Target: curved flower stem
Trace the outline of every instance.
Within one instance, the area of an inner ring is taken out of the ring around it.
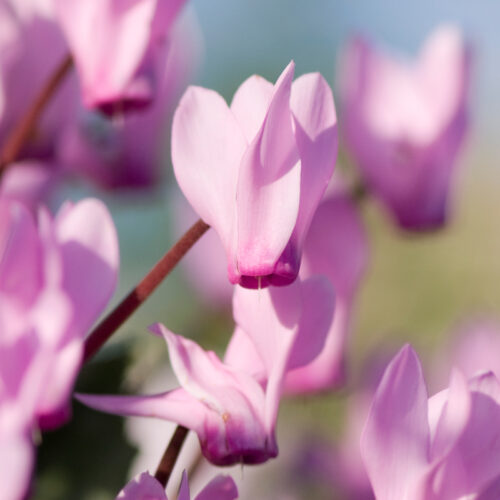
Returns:
[[[0,152],[0,175],[8,165],[16,161],[24,145],[27,141],[32,133],[43,111],[69,72],[73,65],[72,55],[68,54],[54,71],[40,91],[26,113],[16,125],[7,137]]]
[[[155,473],[155,478],[161,483],[164,488],[167,484],[180,452],[183,444],[190,430],[180,425],[176,427],[176,428]]]
[[[162,281],[172,270],[187,252],[210,227],[200,219],[192,226],[156,264],[131,292],[123,299],[113,311],[99,323],[86,339],[84,349],[84,362],[89,360],[112,335],[152,293]]]

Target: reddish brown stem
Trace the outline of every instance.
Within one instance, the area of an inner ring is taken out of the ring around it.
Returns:
[[[8,136],[0,152],[0,175],[10,163],[11,164],[17,160],[23,147],[33,132],[38,122],[43,111],[74,64],[71,55],[67,55],[64,59],[52,74],[31,105],[26,113],[16,125]]]
[[[189,430],[182,426],[177,426],[159,464],[154,477],[161,483],[164,488],[167,484],[180,452],[184,442],[188,434]]]
[[[184,234],[181,238],[157,263],[140,282],[122,301],[108,316],[101,321],[86,339],[84,350],[84,361],[89,360],[112,335],[150,295],[178,263],[187,252],[210,227],[200,219]]]

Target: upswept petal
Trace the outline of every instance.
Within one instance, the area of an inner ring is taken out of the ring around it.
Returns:
[[[325,344],[326,338],[333,320],[335,301],[335,295],[331,282],[324,276],[314,276],[301,282],[302,308],[301,315],[296,335],[291,352],[290,351],[287,367],[289,370],[303,366],[314,360],[321,352]]]
[[[273,274],[278,260],[289,240],[296,222],[299,208],[301,166],[292,126],[292,116],[290,108],[290,98],[294,67],[293,61],[285,69],[276,83],[266,116],[260,130],[246,151],[240,165],[236,200],[237,224],[237,236],[236,267],[232,281],[237,282],[240,276],[255,277],[254,289],[258,286],[258,277]],[[289,282],[294,280],[298,271],[298,262],[286,263],[280,270],[280,274]]]
[[[74,304],[75,314],[73,319],[72,332],[68,334],[83,335],[107,304],[115,289],[117,281],[119,264],[119,253],[117,233],[111,216],[105,205],[97,199],[86,199],[71,207],[63,207],[55,220],[57,238],[61,248],[63,263],[63,285],[64,289]]]
[[[161,336],[167,341],[170,359],[173,370],[183,389],[194,397],[205,403],[221,415],[225,413],[232,414],[251,409],[259,409],[263,407],[264,401],[264,395],[261,387],[251,376],[240,369],[233,369],[223,364],[213,351],[205,351],[196,343],[179,335],[175,335],[160,324],[156,324],[149,328],[153,332]]]
[[[302,311],[302,299],[300,283],[296,282],[289,286],[281,288],[272,287],[256,291],[236,286],[233,297],[233,315],[236,323],[254,342],[256,349],[263,361],[268,377],[276,364],[276,360],[286,355],[287,359],[294,340]]]
[[[264,382],[267,378],[267,371],[262,358],[258,351],[252,338],[240,327],[236,326],[226,350],[224,358],[224,363],[244,371],[250,374],[256,379]]]
[[[190,87],[183,96],[174,116],[172,128],[172,158],[175,176],[184,194],[195,210],[204,221],[215,228],[227,251],[233,244],[232,235],[235,212],[236,190],[239,165],[247,144],[241,128],[223,98],[215,92],[197,87]]]
[[[130,481],[121,491],[116,498],[116,500],[168,500],[164,489],[158,480],[157,480],[147,472],[143,472]],[[178,500],[182,500],[180,496]]]
[[[75,398],[84,404],[95,409],[109,413],[125,416],[138,416],[164,419],[172,421],[198,432],[202,426],[206,415],[206,406],[197,399],[182,389],[179,389],[167,392],[148,396],[119,396],[75,394]]]
[[[338,135],[336,111],[331,89],[323,77],[318,73],[310,73],[300,77],[292,84],[290,105],[292,110],[296,142],[301,161],[300,203],[298,216],[294,232],[294,238],[299,248],[301,248],[313,216],[332,175],[336,161],[338,146]]]
[[[429,450],[429,430],[427,418],[427,392],[419,359],[411,347],[407,344],[393,359],[386,370],[377,390],[361,439],[361,449],[364,463],[377,499],[382,500],[401,500],[409,498],[428,462]]]
[[[230,108],[239,123],[248,143],[252,143],[262,126],[273,95],[274,85],[259,75],[253,75],[243,82],[239,87],[233,97]]]

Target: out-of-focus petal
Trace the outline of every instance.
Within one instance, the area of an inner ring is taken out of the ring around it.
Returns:
[[[164,489],[159,482],[147,472],[143,472],[130,481],[118,495],[115,500],[168,500]],[[180,496],[178,500],[182,500]]]
[[[238,491],[234,480],[229,476],[219,475],[210,481],[195,498],[195,500],[234,500],[238,498]],[[180,496],[178,500],[181,500]]]
[[[400,351],[389,365],[377,390],[361,440],[362,456],[376,496],[379,500],[398,500],[406,498],[415,486],[427,464],[429,453],[429,428],[427,418],[427,392],[420,363],[416,354],[408,344]]]
[[[29,488],[31,480],[30,480],[34,459],[34,454],[33,445],[30,441],[27,435],[11,435],[0,437],[0,490],[3,500],[20,500],[24,498]]]
[[[81,334],[85,333],[107,304],[116,286],[119,266],[119,256],[118,239],[115,227],[109,212],[103,203],[96,199],[87,199],[78,203],[69,210],[62,209],[61,214],[56,220],[56,227],[57,237],[61,246],[64,271],[63,287],[75,306],[73,329]]]
[[[313,216],[333,173],[337,155],[338,141],[337,120],[333,96],[330,88],[322,76],[316,72],[300,76],[292,85],[290,105],[293,113],[296,143],[300,154],[301,166],[300,208],[294,232],[294,236],[298,245],[302,245]]]

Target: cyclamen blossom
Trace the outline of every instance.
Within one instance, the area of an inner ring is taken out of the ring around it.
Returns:
[[[115,499],[118,500],[168,500],[167,496],[163,487],[153,476],[146,472],[131,480]],[[210,482],[193,500],[233,500],[239,497],[236,485],[231,477],[219,475]],[[191,499],[186,471],[184,471],[178,497],[178,500],[189,500]]]
[[[460,371],[453,372],[449,388],[429,398],[418,357],[411,347],[407,345],[397,354],[388,367],[377,390],[361,440],[362,454],[377,500],[453,500],[461,498],[479,498],[483,500],[497,498],[500,473],[500,383],[492,372],[484,372],[466,381]]]
[[[168,32],[186,0],[130,0],[126,2],[119,0],[56,0],[55,5],[58,18],[74,57],[80,78],[84,102],[89,108],[96,108],[111,114],[117,110],[125,110],[144,107],[152,102],[163,78],[164,62],[168,48]]]
[[[176,21],[169,31],[169,47],[167,55],[162,61],[164,68],[162,76],[158,81],[154,100],[148,108],[136,113],[126,113],[118,119],[110,118],[95,110],[81,109],[76,118],[65,129],[57,151],[57,160],[70,173],[89,177],[92,181],[107,189],[126,187],[142,188],[154,186],[161,178],[163,162],[162,151],[167,125],[179,97],[199,65],[201,46],[199,28],[195,17],[188,12]]]
[[[57,424],[67,411],[68,398],[81,361],[84,335],[106,305],[116,285],[119,258],[117,235],[111,218],[105,206],[99,200],[87,199],[75,205],[68,203],[62,207],[54,219],[44,210],[40,211],[38,224],[21,204],[13,202],[1,202],[1,239],[2,257],[0,265],[0,293],[2,300],[3,339],[5,347],[22,339],[35,338],[27,344],[32,346],[34,356],[43,360],[46,368],[38,375],[44,382],[44,389],[37,394],[35,411],[41,426]]]
[[[321,350],[333,314],[333,291],[326,280],[315,278],[303,283],[297,283],[285,288],[264,290],[257,292],[237,287],[234,298],[234,308],[237,327],[224,363],[212,352],[206,352],[194,342],[174,334],[159,324],[152,327],[154,332],[163,336],[168,344],[171,365],[182,387],[159,395],[136,397],[78,395],[79,400],[92,407],[115,414],[156,417],[174,421],[195,431],[198,435],[204,456],[215,465],[230,465],[236,463],[260,463],[277,456],[278,452],[275,435],[275,428],[284,375],[288,369],[310,362]]]
[[[21,203],[0,200],[0,438],[0,460],[2,464],[0,475],[0,496],[7,500],[20,498],[28,486],[33,458],[32,430],[38,427],[54,427],[66,418],[69,410],[69,396],[81,362],[84,336],[88,328],[102,311],[115,287],[118,263],[118,247],[116,233],[108,212],[100,201],[88,199],[75,205],[65,204],[54,220],[44,209],[39,213],[38,227],[31,214]]]
[[[367,185],[392,212],[400,225],[409,229],[424,229],[440,226],[446,221],[449,189],[467,127],[466,101],[469,84],[470,55],[457,28],[447,26],[437,29],[424,45],[416,62],[400,60],[377,50],[367,41],[360,39],[353,40],[346,50],[340,66],[343,111],[342,116],[346,143],[357,164]]]
[[[51,9],[37,0],[0,0],[0,7],[0,78],[0,144],[4,143],[8,133],[15,127],[26,112],[40,90],[57,67],[67,51],[66,44],[59,28],[53,20]],[[76,113],[75,96],[77,92],[76,78],[69,76],[48,104],[35,129],[21,152],[21,158],[38,159],[53,158],[62,132],[67,124],[74,118]]]
[[[333,96],[325,80],[318,74],[303,75],[292,84],[294,65],[292,61],[282,73],[275,85],[258,76],[251,77],[240,86],[229,108],[221,96],[213,91],[191,86],[184,95],[174,116],[172,135],[172,157],[176,178],[183,192],[199,216],[217,231],[227,253],[229,281],[250,288],[289,284],[294,281],[298,273],[303,242],[312,217],[333,172],[337,150],[337,125]]]

